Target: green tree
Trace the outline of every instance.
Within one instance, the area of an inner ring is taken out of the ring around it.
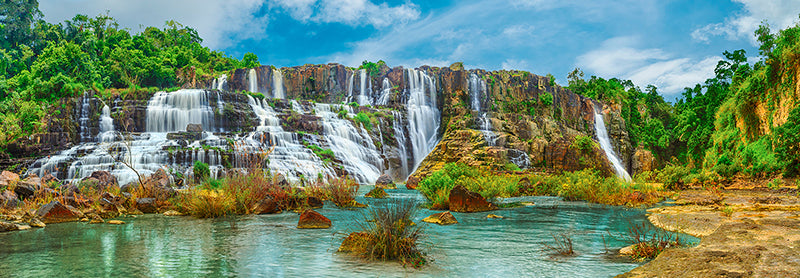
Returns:
[[[774,134],[775,155],[777,156],[778,160],[784,163],[784,175],[788,177],[794,177],[800,175],[800,105],[791,111],[787,119],[786,123],[775,129]]]
[[[249,52],[247,52],[244,56],[242,60],[242,67],[247,68],[255,68],[260,66],[261,65],[256,54]]]
[[[0,0],[0,24],[2,24],[2,41],[0,44],[4,48],[15,48],[23,44],[29,44],[33,38],[32,26],[35,21],[43,16],[41,12],[38,8],[38,0]]]

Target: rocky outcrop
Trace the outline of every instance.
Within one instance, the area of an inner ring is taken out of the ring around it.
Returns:
[[[370,198],[384,198],[388,197],[388,194],[380,187],[375,187],[366,194],[365,193],[365,197]]]
[[[478,212],[498,209],[495,205],[489,202],[478,193],[470,191],[461,185],[457,185],[450,191],[449,200],[449,210],[456,212]]]
[[[35,215],[40,218],[43,222],[47,224],[56,223],[77,221],[85,216],[82,213],[73,207],[68,205],[65,205],[58,201],[53,201],[49,203],[44,205],[37,210]]]
[[[136,208],[140,211],[144,213],[157,213],[158,211],[158,207],[156,203],[156,199],[154,198],[140,198],[136,200]]]
[[[20,177],[18,174],[8,171],[2,171],[2,173],[0,173],[0,187],[8,187],[9,185],[14,184],[20,181]]]
[[[3,221],[0,221],[0,232],[6,232],[19,230],[19,228],[16,224]]]
[[[6,190],[1,193],[0,194],[0,208],[14,208],[18,206],[19,202],[17,194],[12,191]]]
[[[95,171],[88,177],[82,179],[82,184],[93,185],[91,186],[96,186],[94,189],[101,192],[113,187],[119,187],[117,181],[116,177],[110,173],[106,171]]]
[[[298,223],[297,228],[302,229],[325,229],[330,228],[332,224],[330,219],[315,211],[310,209],[303,212],[300,216]]]
[[[652,152],[646,149],[642,146],[636,147],[636,149],[631,160],[632,168],[631,166],[632,174],[643,173],[641,172],[651,171],[655,170],[657,163],[655,157]]]
[[[375,183],[375,186],[378,187],[386,189],[395,189],[396,187],[395,183],[394,182],[390,176],[386,174],[382,174],[377,180]]]
[[[431,215],[427,217],[422,220],[424,222],[437,224],[442,225],[446,225],[457,224],[458,222],[456,218],[448,211],[444,211],[446,212],[442,212]]]
[[[257,203],[250,209],[252,214],[268,214],[277,213],[281,211],[280,207],[273,197],[268,195],[263,199]]]

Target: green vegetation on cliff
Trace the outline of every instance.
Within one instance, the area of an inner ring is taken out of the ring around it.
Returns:
[[[191,77],[210,77],[236,68],[258,66],[258,58],[252,53],[247,53],[241,61],[201,45],[202,40],[194,29],[169,20],[163,28],[147,27],[140,33],[132,33],[120,27],[114,19],[107,15],[99,15],[94,18],[80,14],[62,23],[55,24],[44,21],[37,1],[15,0],[0,2],[0,17],[2,21],[0,32],[0,128],[0,151],[4,151],[7,144],[19,138],[41,131],[45,124],[47,114],[60,114],[65,107],[58,107],[57,102],[65,98],[77,96],[88,90],[102,92],[108,89],[124,89],[120,93],[135,92],[146,88],[148,92],[181,85],[180,76]]]
[[[701,84],[686,88],[675,104],[666,103],[651,84],[644,92],[629,80],[605,79],[593,76],[588,80],[583,80],[583,73],[578,69],[569,74],[569,88],[579,94],[606,102],[620,109],[634,148],[642,146],[653,152],[662,164],[667,162],[688,169],[674,172],[690,173],[678,183],[714,182],[741,174],[752,177],[767,177],[783,172],[785,177],[796,176],[800,167],[797,152],[800,141],[797,137],[798,116],[798,71],[800,67],[800,25],[772,33],[767,25],[763,25],[755,32],[761,45],[759,62],[749,64],[744,50],[728,51],[723,52],[725,59],[718,62],[714,76]]]

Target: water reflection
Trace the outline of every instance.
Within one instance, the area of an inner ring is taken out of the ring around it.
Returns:
[[[528,276],[543,277],[587,277],[610,276],[628,271],[639,264],[607,254],[606,249],[614,250],[626,246],[625,242],[608,234],[624,234],[630,223],[645,223],[644,210],[602,206],[576,202],[564,202],[555,198],[533,197],[510,201],[533,201],[536,205],[491,212],[506,217],[502,219],[486,219],[487,213],[454,213],[460,224],[448,226],[430,225],[419,220],[435,212],[423,209],[415,216],[415,222],[425,225],[427,233],[424,247],[434,260],[430,265],[420,270],[405,268],[394,262],[371,263],[335,252],[343,237],[355,228],[354,221],[362,216],[362,210],[342,210],[328,204],[320,212],[333,220],[334,226],[328,230],[299,230],[295,228],[298,218],[296,213],[211,219],[150,215],[124,219],[128,224],[119,226],[78,223],[56,224],[40,229],[0,234],[0,276],[60,277],[65,276],[98,277],[226,276],[307,277],[329,276],[340,277],[378,276],[399,277],[409,276],[506,277]],[[554,257],[543,248],[543,243],[552,243],[552,234],[571,234],[577,255],[569,258]],[[422,199],[418,192],[405,190],[387,190],[391,197]],[[387,200],[359,199],[372,205],[386,205]]]

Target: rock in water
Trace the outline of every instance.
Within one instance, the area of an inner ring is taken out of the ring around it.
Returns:
[[[269,214],[276,213],[281,211],[279,207],[277,202],[275,201],[273,197],[268,195],[263,199],[256,204],[250,209],[253,214]]]
[[[77,221],[85,216],[83,214],[72,206],[65,205],[58,201],[53,201],[39,208],[36,212],[36,216],[40,218],[45,224]]]
[[[498,209],[495,205],[485,200],[480,194],[470,191],[461,185],[456,185],[451,191],[449,197],[449,207],[450,211],[459,212],[478,212]]]
[[[2,173],[0,173],[0,187],[6,187],[10,185],[12,183],[19,182],[20,178],[18,174],[8,171],[2,171]]]
[[[498,215],[493,214],[489,214],[488,213],[487,218],[492,219],[502,219],[505,217]]]
[[[389,189],[395,189],[396,185],[395,184],[390,176],[386,174],[382,174],[377,180],[375,185],[378,187]]]
[[[141,198],[136,200],[136,208],[142,212],[145,213],[155,213],[157,212],[157,208],[155,200],[155,198]]]
[[[369,234],[365,232],[354,232],[350,234],[344,239],[337,252],[352,253],[366,253],[367,247],[370,246],[369,239]]]
[[[445,225],[456,224],[458,223],[457,219],[448,211],[444,212],[442,212],[431,215],[427,217],[422,220],[424,222],[433,223],[441,225]]]
[[[389,195],[380,187],[375,187],[375,188],[368,192],[365,196],[365,197],[372,198],[385,198]]]
[[[125,222],[120,220],[111,220],[106,223],[110,224],[115,225],[120,225],[125,224]]]
[[[416,189],[417,186],[419,182],[419,178],[412,176],[410,176],[407,180],[406,184],[405,185],[407,189],[411,189],[412,190]]]
[[[323,229],[330,228],[332,224],[330,219],[314,211],[309,209],[302,213],[299,220],[297,228],[302,229]]]
[[[13,231],[19,230],[19,227],[15,224],[7,222],[1,221],[0,222],[0,232],[4,232]]]
[[[189,132],[203,132],[203,128],[201,124],[188,124],[186,128],[186,131]]]
[[[42,222],[39,218],[32,218],[29,222],[29,224],[31,227],[42,228],[46,227],[46,224]]]
[[[163,215],[168,216],[182,216],[186,215],[182,213],[174,210],[171,210],[164,212]]]

